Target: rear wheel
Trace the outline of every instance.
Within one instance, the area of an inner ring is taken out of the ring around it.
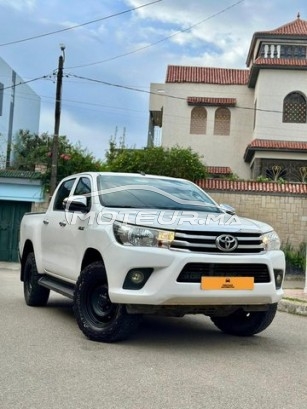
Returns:
[[[222,331],[229,334],[241,336],[251,336],[261,332],[267,328],[272,322],[275,316],[277,309],[277,304],[270,304],[268,311],[247,312],[241,309],[230,315],[225,317],[211,317],[212,322]]]
[[[104,266],[102,262],[94,262],[85,268],[80,275],[76,285],[74,300],[74,313],[80,329],[91,340],[103,342],[112,342],[126,339],[131,333],[135,331],[140,320],[140,316],[136,314],[128,314],[125,305],[112,303],[109,297],[107,280]]]
[[[32,306],[42,306],[46,305],[49,297],[49,293],[50,293],[49,289],[43,287],[39,285],[38,280],[40,279],[41,275],[38,273],[34,254],[33,252],[28,254],[24,267],[24,297],[27,305]]]

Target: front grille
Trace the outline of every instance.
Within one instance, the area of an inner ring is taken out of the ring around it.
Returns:
[[[266,264],[244,264],[208,263],[187,263],[177,278],[177,282],[194,283],[201,283],[201,277],[215,276],[220,277],[254,277],[254,283],[267,283],[271,281],[269,272],[268,268]]]
[[[170,249],[194,252],[200,252],[225,254],[243,254],[260,253],[264,251],[264,245],[261,239],[261,233],[248,233],[242,232],[230,233],[203,231],[176,231],[174,241],[173,241]],[[217,247],[216,240],[220,235],[228,235],[234,237],[238,243],[236,249],[229,251],[222,251]]]

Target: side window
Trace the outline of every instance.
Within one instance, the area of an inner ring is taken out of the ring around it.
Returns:
[[[77,184],[77,185],[74,191],[74,195],[86,195],[87,197],[87,203],[88,207],[91,207],[91,182],[89,178],[87,177],[81,177]]]
[[[63,204],[63,200],[70,195],[71,190],[76,179],[75,178],[64,181],[62,184],[61,184],[58,190],[55,198],[53,210],[57,210],[64,211]]]

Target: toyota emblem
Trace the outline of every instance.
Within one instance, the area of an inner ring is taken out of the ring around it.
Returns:
[[[217,237],[215,242],[218,249],[224,252],[229,252],[233,251],[237,248],[238,244],[238,242],[236,238],[230,235],[228,235],[224,234]]]

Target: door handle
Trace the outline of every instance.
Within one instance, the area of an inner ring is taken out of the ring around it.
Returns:
[[[66,226],[66,222],[61,221],[60,223],[59,221],[59,225],[62,227],[65,227]]]
[[[48,225],[49,223],[49,221],[45,219],[43,220],[43,224]]]

